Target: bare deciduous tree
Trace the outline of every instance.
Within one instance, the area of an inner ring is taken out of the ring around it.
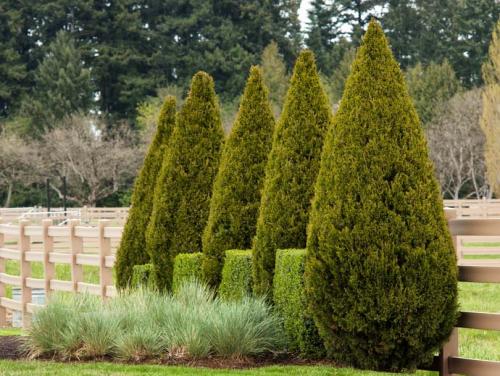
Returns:
[[[135,176],[142,156],[142,150],[135,145],[132,133],[124,127],[120,128],[112,133],[103,132],[104,127],[95,118],[81,117],[72,117],[68,123],[49,132],[43,138],[39,168],[49,176],[67,179],[68,191],[68,198],[79,205],[88,205],[95,206],[96,202],[111,195],[130,183]],[[60,184],[51,184],[52,189],[62,198],[63,193],[60,188]]]
[[[463,198],[482,198],[488,194],[485,176],[484,152],[485,138],[479,123],[482,109],[481,92],[478,88],[470,91],[456,95],[445,104],[440,115],[429,124],[427,135],[430,153],[435,165],[437,175],[441,184],[443,195],[454,199]]]
[[[33,167],[36,160],[36,147],[35,147],[17,136],[5,132],[0,134],[0,187],[6,190],[6,194],[3,206],[9,208],[14,187],[16,184],[28,185],[37,180],[36,172]]]

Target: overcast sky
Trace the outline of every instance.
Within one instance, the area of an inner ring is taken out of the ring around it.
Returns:
[[[311,0],[302,0],[300,9],[299,10],[299,17],[301,22],[301,26],[304,31],[306,26],[307,20],[307,11],[310,7]]]

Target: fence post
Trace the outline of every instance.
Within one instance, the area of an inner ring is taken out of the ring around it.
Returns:
[[[26,260],[26,253],[30,248],[30,238],[26,234],[25,228],[29,221],[30,220],[21,220],[19,224],[19,241],[18,245],[20,253],[20,267],[21,289],[22,324],[23,328],[28,328],[31,323],[31,316],[27,310],[27,304],[32,302],[32,290],[27,285],[27,278],[31,277],[31,263]]]
[[[47,300],[51,292],[50,281],[55,278],[55,268],[54,264],[50,262],[50,253],[53,252],[53,238],[49,234],[49,228],[53,223],[52,219],[45,219],[42,221],[43,235],[43,245],[44,259],[43,263],[44,265],[45,295]]]
[[[450,373],[449,368],[449,357],[458,357],[459,353],[458,344],[458,328],[453,328],[452,333],[447,343],[443,347],[440,352],[439,357],[439,376],[458,376],[458,375]]]
[[[458,236],[452,236],[453,245],[456,253],[457,262],[459,265],[462,259],[462,255],[461,238]],[[447,221],[453,220],[458,218],[459,216],[459,211],[457,210],[446,210],[445,212]]]
[[[111,243],[110,238],[105,238],[105,228],[110,225],[110,220],[105,220],[101,219],[99,222],[99,244],[100,266],[100,280],[101,296],[104,300],[106,297],[106,286],[113,284],[112,275],[112,269],[106,267],[105,262],[105,257],[111,255]]]
[[[73,219],[69,221],[70,227],[70,237],[72,258],[71,261],[71,275],[73,287],[73,292],[78,292],[78,282],[83,281],[83,267],[77,264],[77,255],[83,252],[83,239],[76,236],[76,226],[80,224],[80,219]]]
[[[7,315],[6,308],[0,305],[0,327],[5,327],[7,324]],[[0,273],[5,273],[5,259],[4,259],[0,257]],[[0,298],[5,297],[5,286],[1,281],[0,284]],[[5,236],[1,231],[0,233],[0,249],[4,247],[5,240]],[[0,224],[2,224],[2,219],[0,216]]]

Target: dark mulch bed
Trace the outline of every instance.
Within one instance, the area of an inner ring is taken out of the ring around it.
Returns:
[[[24,356],[23,347],[24,339],[20,336],[0,336],[0,359],[18,359]]]
[[[316,361],[300,359],[289,354],[281,354],[273,355],[272,354],[261,357],[237,359],[229,359],[213,357],[202,359],[196,359],[186,358],[182,356],[176,357],[168,357],[160,359],[132,362],[128,364],[156,364],[178,366],[184,366],[214,368],[235,369],[241,369],[277,365],[333,365],[333,363],[326,361]],[[0,336],[0,359],[5,359],[18,360],[26,357],[24,350],[24,338],[21,336]],[[80,359],[79,362],[95,362],[96,359]],[[115,362],[110,358],[104,358],[102,359],[97,359],[102,361]],[[38,360],[58,360],[60,359],[44,358]]]

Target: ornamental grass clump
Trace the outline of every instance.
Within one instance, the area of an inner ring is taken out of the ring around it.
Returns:
[[[224,148],[218,173],[214,183],[213,194],[210,204],[210,215],[203,236],[203,252],[205,256],[202,268],[205,280],[211,286],[215,288],[219,286],[225,251],[232,249],[247,249],[251,248],[255,230],[260,202],[264,171],[271,145],[274,125],[274,119],[268,98],[268,90],[264,85],[260,68],[253,66],[251,70],[240,105],[236,120]]]
[[[263,299],[246,298],[239,302],[225,302],[215,297],[212,291],[198,282],[194,281],[182,285],[175,294],[164,294],[141,288],[123,292],[120,296],[103,303],[96,297],[85,295],[53,296],[45,307],[35,313],[32,326],[29,330],[26,345],[32,357],[54,357],[60,359],[93,359],[107,357],[125,361],[140,361],[148,359],[197,359],[212,356],[226,358],[242,358],[284,349],[280,322]]]
[[[143,166],[134,184],[131,206],[120,244],[117,252],[115,268],[117,288],[123,289],[131,286],[134,266],[148,263],[150,258],[145,248],[145,234],[153,208],[153,197],[157,179],[160,171],[170,136],[175,124],[176,105],[175,98],[170,96],[166,98],[160,113],[156,132],[145,158]]]
[[[173,265],[175,256],[180,253],[193,253],[202,251],[202,233],[207,223],[213,183],[218,169],[224,138],[218,102],[215,92],[213,78],[204,72],[199,72],[193,77],[189,94],[183,106],[177,115],[176,124],[163,162],[154,193],[153,211],[146,232],[146,245],[153,267],[154,280],[160,291],[168,291],[172,288]]]
[[[454,251],[444,214],[442,200],[421,126],[398,64],[392,54],[381,27],[376,21],[372,21],[357,53],[333,126],[327,134],[312,206],[308,237],[305,272],[306,294],[312,314],[328,353],[334,360],[362,368],[393,371],[410,370],[430,361],[449,336],[457,318],[457,265]]]
[[[298,57],[286,98],[283,111],[274,131],[273,142],[266,169],[262,195],[253,247],[253,262],[254,292],[258,294],[271,294],[275,263],[275,254],[277,249],[292,248],[306,248],[306,229],[309,217],[310,204],[314,191],[314,184],[319,169],[320,157],[324,136],[332,121],[332,114],[327,97],[321,85],[312,51],[303,51]]]

